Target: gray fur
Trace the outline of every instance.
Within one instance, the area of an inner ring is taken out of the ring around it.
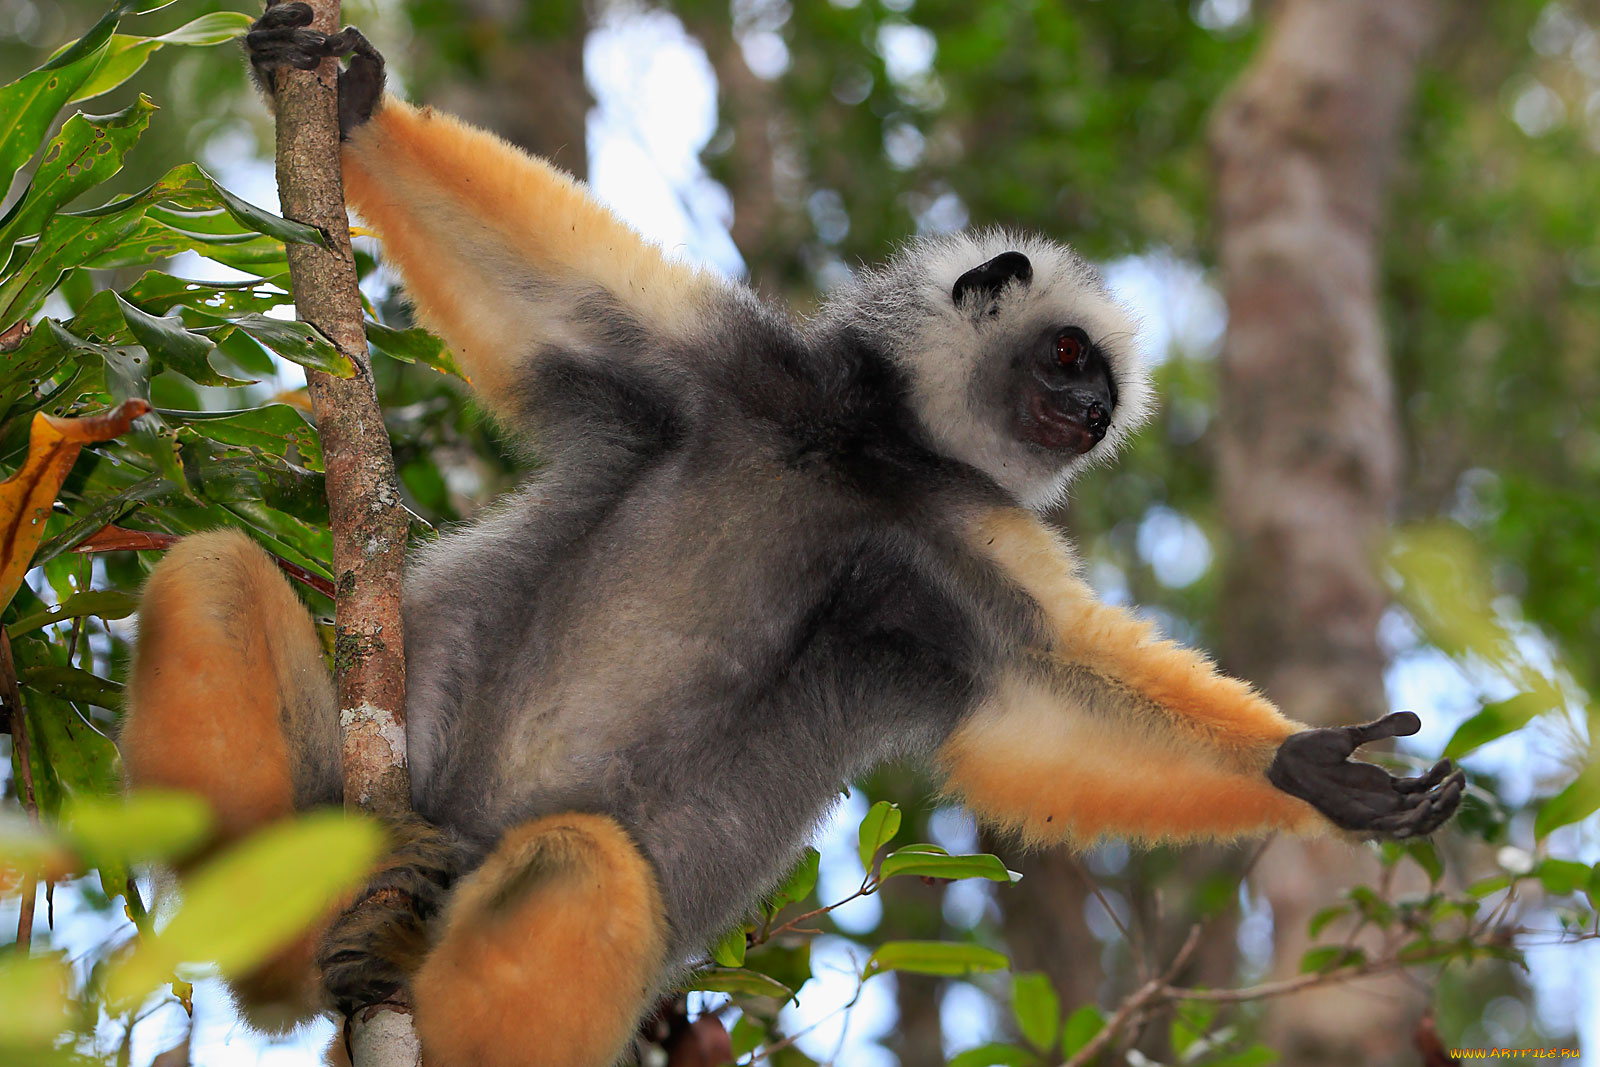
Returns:
[[[981,263],[1000,235],[917,245],[799,329],[733,286],[709,307],[693,347],[665,347],[609,300],[575,294],[571,347],[527,352],[520,408],[548,463],[536,480],[425,552],[410,571],[406,600],[411,769],[416,810],[487,852],[509,825],[568,809],[612,814],[627,828],[659,871],[676,959],[685,959],[738,919],[789,866],[846,782],[886,759],[928,757],[982,697],[1013,650],[1041,638],[1037,607],[963,544],[962,523],[988,507],[1059,494],[1062,460],[1024,489],[997,477],[940,422],[953,405],[1002,434],[997,414],[985,409],[995,376],[1016,372],[1005,341],[1043,321],[1103,333],[1126,322],[1090,270],[1060,246],[1026,242],[1037,271],[1028,293],[1002,293],[996,315],[984,319],[950,303],[951,269]],[[1127,340],[1118,338],[1112,368],[1137,417],[1145,394]],[[933,358],[961,369],[955,386],[919,380]]]

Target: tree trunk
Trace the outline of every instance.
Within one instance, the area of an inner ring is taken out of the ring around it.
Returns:
[[[1219,258],[1230,323],[1221,361],[1217,460],[1223,514],[1232,538],[1222,609],[1223,656],[1230,669],[1254,680],[1294,718],[1320,725],[1372,718],[1386,709],[1376,627],[1387,600],[1373,562],[1396,499],[1399,437],[1378,301],[1379,231],[1388,177],[1394,167],[1419,60],[1433,23],[1428,0],[1285,0],[1260,54],[1219,108],[1210,129],[1216,172]],[[1269,1039],[1289,1062],[1301,1065],[1391,1062],[1404,1054],[1415,997],[1388,982],[1379,997],[1371,989],[1327,991],[1274,1003],[1267,1020]],[[1259,880],[1274,905],[1280,972],[1292,974],[1302,953],[1307,913],[1371,864],[1342,844],[1279,842],[1263,858]]]

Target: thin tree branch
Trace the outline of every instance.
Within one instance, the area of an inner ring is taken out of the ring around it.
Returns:
[[[18,769],[21,801],[31,823],[37,828],[41,823],[32,768],[26,714],[21,698],[9,637],[4,628],[0,626],[0,696],[4,699],[14,750],[14,761]],[[37,879],[30,873],[23,876],[20,892],[20,911],[15,946],[25,954],[30,947],[37,892]]]
[[[377,814],[396,815],[410,811],[410,786],[406,758],[401,577],[410,522],[399,495],[391,449],[374,386],[342,186],[338,121],[338,63],[330,58],[313,71],[280,70],[276,77],[276,175],[284,215],[320,229],[328,247],[291,243],[287,249],[297,314],[325,334],[356,368],[348,380],[308,370],[308,389],[323,448],[332,533],[336,623],[335,654],[346,805]],[[348,1046],[356,1067],[416,1067],[422,1054],[405,1005],[387,1003],[360,1008],[348,1020]],[[339,0],[311,0],[314,30],[336,32],[340,21]]]

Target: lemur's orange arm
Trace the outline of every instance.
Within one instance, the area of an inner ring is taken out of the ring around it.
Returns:
[[[502,415],[511,414],[541,349],[554,345],[578,355],[628,355],[630,330],[648,324],[649,336],[667,341],[688,339],[693,324],[703,321],[706,301],[724,286],[714,275],[670,259],[593,198],[585,187],[555,168],[458,119],[387,96],[369,120],[349,132],[343,151],[344,190],[352,207],[381,238],[385,257],[398,268],[425,324],[449,342],[488,405]]]
[[[967,534],[974,549],[1000,567],[1043,611],[1052,637],[1048,646],[1027,653],[1005,668],[994,690],[945,744],[940,754],[949,789],[981,816],[1038,844],[1066,841],[1088,845],[1105,834],[1147,841],[1233,836],[1276,829],[1315,833],[1331,826],[1311,805],[1272,786],[1265,774],[1281,742],[1304,727],[1288,719],[1244,682],[1222,674],[1200,654],[1159,638],[1150,625],[1097,599],[1079,577],[1070,550],[1035,515],[1016,509],[996,509],[979,518]]]

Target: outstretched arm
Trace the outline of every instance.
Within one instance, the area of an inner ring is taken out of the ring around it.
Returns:
[[[345,191],[350,204],[381,238],[386,259],[398,268],[425,324],[448,341],[489,407],[502,417],[515,417],[536,400],[543,357],[558,352],[564,359],[613,363],[643,373],[653,352],[691,341],[725,287],[714,275],[669,259],[592,197],[586,188],[552,166],[449,116],[384,95],[382,58],[354,28],[329,36],[309,30],[310,10],[303,2],[272,5],[246,39],[253,63],[267,85],[276,66],[308,67],[331,55],[350,55],[350,65],[339,81]]]
[[[1394,836],[1426,834],[1446,820],[1459,802],[1464,779],[1445,762],[1418,779],[1395,779],[1375,766],[1346,761],[1359,743],[1417,730],[1415,715],[1395,715],[1364,727],[1310,731],[1286,718],[1245,683],[1222,674],[1196,652],[1158,638],[1148,624],[1098,600],[1076,575],[1070,551],[1034,516],[1019,510],[997,509],[982,517],[967,534],[974,549],[997,565],[1043,611],[1050,636],[1049,646],[1020,655],[1003,668],[993,691],[946,742],[941,754],[950,789],[986,818],[1039,843],[1066,840],[1089,844],[1104,834],[1149,840],[1225,837],[1280,829],[1313,834],[1329,827]]]

